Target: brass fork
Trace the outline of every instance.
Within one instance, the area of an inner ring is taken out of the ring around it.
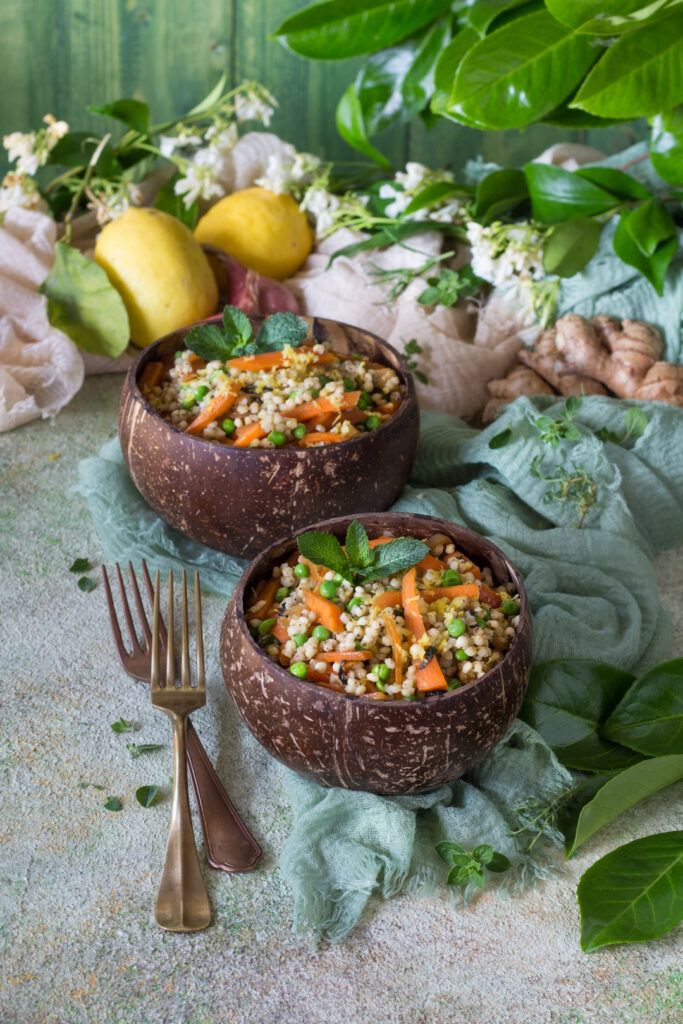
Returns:
[[[155,909],[155,919],[163,929],[179,932],[197,931],[207,927],[211,920],[211,912],[197,853],[190,811],[187,780],[185,728],[187,716],[206,703],[201,607],[198,574],[195,579],[197,669],[196,684],[192,685],[189,658],[189,641],[186,574],[182,572],[181,686],[176,685],[174,641],[173,575],[171,569],[168,582],[167,642],[165,679],[162,683],[159,652],[160,592],[160,576],[157,570],[154,592],[151,656],[151,702],[154,707],[164,711],[172,721],[174,774],[171,819],[163,869]]]
[[[261,859],[262,851],[233,806],[218,777],[189,718],[186,731],[188,765],[198,807],[204,838],[205,852],[210,865],[216,869],[232,872],[244,872],[252,870]],[[128,633],[130,650],[125,648],[106,570],[102,565],[102,574],[115,646],[123,668],[130,676],[149,684],[151,676],[151,631],[132,564],[129,563],[130,582],[144,644],[138,639],[120,567],[115,566],[122,607]],[[161,615],[159,621],[159,637],[161,657],[166,658],[167,636]],[[142,560],[142,573],[149,600],[153,603],[153,588],[146,563]]]

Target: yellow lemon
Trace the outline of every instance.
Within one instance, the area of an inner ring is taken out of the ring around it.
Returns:
[[[95,260],[106,272],[112,284],[120,293],[129,315],[131,339],[137,347],[145,347],[171,331],[215,313],[218,300],[217,285],[206,256],[189,228],[169,214],[155,209],[131,207],[122,215],[105,226],[98,238],[95,249]]]
[[[272,192],[259,187],[253,187],[233,193],[216,203],[199,221],[195,230],[195,236],[199,242],[212,244],[226,251],[244,265],[265,276],[281,280],[296,272],[310,253],[314,241],[305,215],[291,196]]]

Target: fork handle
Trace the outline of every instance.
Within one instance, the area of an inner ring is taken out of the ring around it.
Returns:
[[[230,872],[246,872],[252,870],[261,859],[262,851],[235,809],[223,787],[189,718],[186,735],[187,743],[187,761],[193,785],[204,837],[205,851],[208,861],[213,868]]]

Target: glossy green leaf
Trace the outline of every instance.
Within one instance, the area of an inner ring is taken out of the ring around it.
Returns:
[[[556,274],[561,277],[570,277],[582,270],[597,251],[603,225],[593,218],[576,218],[564,222],[553,229],[545,243],[543,255],[543,267],[548,274]]]
[[[458,67],[479,37],[473,29],[469,28],[459,32],[442,52],[436,63],[434,79],[434,90],[430,105],[431,111],[440,116],[471,126],[478,127],[477,123],[459,113],[452,113],[450,105],[451,95]]]
[[[567,850],[567,857],[571,855],[593,835],[631,807],[663,788],[683,779],[683,755],[668,755],[660,757],[647,758],[608,779],[598,790],[595,795],[580,811],[572,844]]]
[[[652,256],[646,256],[641,250],[634,240],[628,226],[630,218],[635,211],[629,211],[621,215],[614,234],[613,245],[616,255],[624,262],[634,267],[648,279],[659,295],[663,295],[663,285],[669,265],[677,251],[678,243],[675,237],[662,244]]]
[[[494,20],[503,12],[523,5],[528,0],[476,0],[467,10],[467,22],[480,36],[484,36]]]
[[[517,169],[502,169],[493,172],[482,179],[477,188],[475,197],[474,218],[486,224],[498,218],[503,214],[511,210],[529,198],[529,191],[524,173]]]
[[[535,728],[554,751],[560,761],[568,767],[581,770],[602,772],[625,767],[642,759],[631,751],[602,737],[599,733],[599,726],[606,721],[634,679],[631,674],[602,662],[578,659],[563,659],[534,666],[520,715],[522,719]]]
[[[157,798],[159,793],[159,787],[155,785],[146,785],[138,788],[135,793],[136,799],[140,805],[147,808],[153,805]]]
[[[320,60],[343,59],[386,48],[403,39],[430,22],[450,5],[449,0],[328,0],[309,6],[287,18],[272,35],[288,48],[301,56]]]
[[[117,100],[111,103],[100,106],[88,106],[87,110],[92,113],[103,115],[125,123],[128,127],[139,133],[146,134],[149,128],[149,108],[147,103],[134,99],[129,98]]]
[[[404,222],[389,226],[360,241],[341,248],[333,253],[328,262],[328,268],[338,256],[351,256],[358,252],[365,251],[393,244],[413,235],[435,230],[446,230],[448,226],[432,221],[409,220]]]
[[[644,255],[651,257],[657,250],[661,244],[667,241],[676,234],[676,226],[671,216],[661,202],[653,198],[630,211],[627,221],[628,230],[633,240]]]
[[[414,40],[408,40],[404,45],[386,49],[371,55],[359,72],[353,87],[361,107],[367,133],[371,135],[382,131],[397,120],[401,120],[403,116],[401,87],[407,73],[415,57],[416,48]]]
[[[683,10],[679,9],[667,18],[620,37],[604,54],[588,75],[571,105],[604,117],[628,117],[651,116],[669,108],[683,100]]]
[[[674,928],[683,919],[683,831],[651,835],[622,846],[603,857],[584,873],[576,890],[581,913],[581,945],[585,953],[612,943],[645,941],[657,938]]]
[[[567,857],[574,844],[579,817],[582,810],[595,796],[606,783],[615,777],[616,772],[606,774],[596,774],[576,784],[567,796],[562,799],[558,809],[556,823],[565,840],[565,853]]]
[[[391,171],[391,165],[385,156],[381,153],[369,142],[361,104],[352,83],[345,92],[338,103],[335,116],[337,129],[344,140],[357,150],[386,169]]]
[[[48,276],[39,289],[47,298],[48,319],[52,325],[66,334],[82,349],[93,354],[116,358],[128,347],[130,333],[127,313],[120,295],[110,283],[105,271],[95,262],[87,258],[76,249],[58,241],[55,247],[55,262]]]
[[[404,212],[406,216],[425,208],[432,206],[439,202],[453,198],[469,198],[472,193],[472,188],[453,182],[432,182],[416,193]]]
[[[616,207],[619,203],[614,196],[599,186],[575,173],[550,165],[538,163],[527,163],[524,170],[531,198],[534,219],[549,224],[559,223],[573,218],[591,216],[605,212]]]
[[[557,23],[544,9],[521,17],[496,30],[474,45],[459,65],[449,102],[449,108],[454,115],[460,114],[493,129],[521,127],[541,118],[559,106],[586,73],[598,55],[586,37],[578,36]]]
[[[427,28],[418,38],[419,43],[413,61],[401,83],[400,90],[403,106],[402,121],[407,121],[427,106],[434,91],[435,72],[437,61],[451,39],[451,23],[449,18],[440,18]]]
[[[154,204],[155,208],[170,214],[193,230],[198,220],[198,204],[195,200],[188,209],[185,205],[182,196],[175,194],[174,187],[175,182],[180,179],[181,175],[177,174],[159,189]]]
[[[657,666],[635,681],[600,730],[605,737],[648,755],[683,754],[683,658],[678,658]]]
[[[619,199],[646,200],[652,198],[652,193],[634,177],[619,170],[606,167],[580,167],[573,173],[596,184]]]
[[[197,116],[203,114],[216,104],[223,94],[228,80],[228,73],[224,72],[215,86],[203,100],[202,100],[193,108],[189,112],[185,117]]]
[[[650,154],[653,165],[658,174],[665,180],[677,185],[683,185],[683,104],[671,110],[656,115],[652,122],[652,131],[650,141]]]
[[[608,127],[623,123],[629,119],[626,118],[602,118],[579,109],[573,109],[568,105],[573,99],[573,95],[561,105],[542,119],[542,123],[553,126],[576,130]]]
[[[48,163],[56,165],[70,167],[84,166],[89,163],[100,144],[101,139],[93,138],[93,133],[79,132],[71,132],[59,139],[49,154]],[[116,156],[115,149],[111,145],[107,144],[100,149],[95,168],[98,174],[104,177],[114,177],[122,172],[122,167]]]
[[[676,7],[680,6],[683,0],[604,0],[545,0],[547,8],[554,17],[563,24],[587,34],[613,36],[639,28],[648,23],[665,17]]]
[[[506,446],[509,442],[513,433],[510,428],[507,428],[502,431],[490,439],[488,443],[488,447],[493,450],[495,450]]]

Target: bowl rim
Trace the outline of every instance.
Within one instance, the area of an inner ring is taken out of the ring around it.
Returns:
[[[415,383],[413,375],[404,356],[389,343],[374,333],[342,321],[303,314],[295,314],[313,323],[317,321],[339,325],[352,331],[359,331],[375,340],[382,349],[386,349],[396,357],[398,367],[388,367],[397,371],[401,382],[406,387],[406,393],[398,410],[368,435],[363,433],[334,444],[326,444],[309,448],[270,449],[258,448],[237,448],[223,445],[211,439],[190,434],[171,423],[158,413],[143,394],[139,386],[139,379],[143,365],[150,360],[151,354],[171,339],[182,333],[182,337],[177,344],[184,343],[184,337],[194,327],[221,321],[223,314],[219,313],[168,333],[140,351],[127,371],[126,381],[132,388],[134,400],[138,402],[171,432],[191,441],[213,446],[212,450],[218,450],[230,453],[239,452],[241,457],[246,453],[283,458],[300,459],[303,454],[314,457],[322,453],[328,455],[341,449],[348,451],[350,444],[367,443],[367,437],[380,435],[389,426],[395,427],[412,414],[413,406],[419,417]],[[248,314],[250,319],[265,320],[266,316],[262,314]]]
[[[529,601],[521,574],[502,549],[486,536],[465,526],[434,516],[409,512],[384,512],[342,516],[324,520],[298,530],[289,537],[280,537],[254,557],[245,568],[236,585],[226,610],[226,615],[231,604],[235,607],[235,614],[241,633],[252,649],[272,667],[281,681],[290,684],[294,678],[297,685],[305,684],[319,694],[324,693],[323,699],[337,699],[356,702],[360,707],[403,708],[420,708],[426,704],[432,707],[454,698],[465,699],[475,684],[482,684],[492,672],[499,671],[506,659],[515,651],[533,639],[533,623]],[[295,542],[298,536],[312,530],[318,530],[329,524],[340,523],[357,518],[362,522],[367,517],[395,517],[408,515],[439,525],[444,533],[454,528],[484,539],[512,570],[520,599],[519,619],[527,628],[519,628],[510,646],[500,661],[475,681],[447,692],[430,693],[427,700],[400,700],[380,701],[370,700],[362,695],[348,694],[326,688],[310,680],[293,677],[288,670],[271,659],[257,644],[249,631],[243,599],[246,589],[246,580],[253,571],[253,567],[273,550],[290,540]],[[237,596],[239,591],[242,608],[237,608]]]

